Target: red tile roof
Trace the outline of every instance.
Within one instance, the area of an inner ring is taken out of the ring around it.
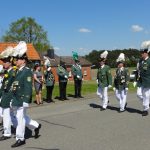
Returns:
[[[40,57],[38,53],[34,47],[30,42],[28,45],[27,43],[27,47],[28,51],[27,49],[27,55],[29,60],[40,60]],[[16,43],[0,43],[0,54],[6,47],[10,46],[14,47],[18,44]]]

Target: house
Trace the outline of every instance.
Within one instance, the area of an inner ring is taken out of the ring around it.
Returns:
[[[51,64],[52,70],[54,74],[56,82],[58,81],[57,70],[58,65],[60,64],[60,60],[64,62],[65,62],[67,70],[68,70],[69,74],[69,81],[73,81],[73,77],[71,71],[72,64],[74,63],[74,59],[73,61],[72,56],[58,56],[54,54],[54,50],[52,49],[53,50],[48,50],[47,52],[47,56],[49,57]],[[79,56],[79,60],[82,67],[83,77],[84,80],[91,80],[91,66],[92,64],[87,60],[83,57]]]
[[[41,60],[39,54],[38,53],[34,47],[30,42],[28,45],[27,43],[27,56],[29,61],[33,63],[37,61],[40,61]],[[14,47],[19,43],[10,43],[2,42],[4,43],[0,43],[0,54],[4,49],[5,51],[6,47],[10,46]]]

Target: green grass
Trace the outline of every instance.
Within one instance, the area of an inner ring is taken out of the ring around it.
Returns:
[[[90,80],[92,81],[83,81],[82,88],[82,93],[81,91],[82,95],[84,95],[96,93],[97,89],[97,84],[95,80]],[[70,81],[69,81],[67,85],[67,95],[74,95],[74,82]],[[54,87],[53,94],[53,98],[58,97],[59,95],[59,85],[57,82]],[[136,88],[133,87],[133,83],[131,81],[129,84],[129,92],[133,92],[136,91]],[[42,92],[42,97],[45,98],[46,96],[46,89],[44,86]],[[33,98],[31,99],[35,100],[35,92],[33,89]],[[113,91],[113,88],[112,88],[108,91]]]

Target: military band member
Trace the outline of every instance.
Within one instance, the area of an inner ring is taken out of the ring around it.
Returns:
[[[74,81],[75,94],[74,97],[77,98],[83,98],[81,94],[82,84],[83,75],[82,72],[82,68],[80,64],[80,62],[78,58],[78,54],[75,52],[73,52],[73,58],[75,63],[73,64],[71,70],[73,75]]]
[[[16,142],[11,146],[12,148],[20,146],[24,144],[25,144],[25,136],[24,138],[25,130],[25,125],[31,129],[33,129],[35,132],[35,138],[38,138],[39,131],[42,125],[33,120],[29,118],[30,117],[26,115],[27,107],[29,107],[29,104],[31,100],[32,94],[32,76],[33,76],[31,71],[32,70],[27,67],[26,68],[27,58],[26,52],[27,50],[27,46],[25,42],[21,41],[14,49],[14,51],[15,51],[13,55],[16,59],[16,66],[18,67],[18,71],[16,75],[12,84],[12,90],[11,88],[12,94],[12,107],[15,113],[16,119],[17,119],[16,134]]]
[[[52,99],[52,93],[54,88],[55,80],[54,75],[51,68],[50,60],[46,57],[45,58],[45,63],[44,63],[46,70],[44,72],[45,79],[46,89],[46,99],[48,103],[54,102]]]
[[[101,111],[106,110],[108,103],[108,88],[112,87],[112,77],[110,69],[110,67],[104,63],[106,63],[106,60],[108,53],[107,51],[104,51],[101,55],[99,62],[99,66],[100,65],[97,72],[97,82],[98,84],[97,95],[99,95],[99,96],[102,101],[102,106]]]
[[[137,96],[141,102],[143,102],[143,98],[142,89],[142,80],[140,74],[140,70],[139,66],[140,68],[139,64],[140,65],[142,61],[142,57],[137,64],[137,66],[135,74],[135,78],[133,84],[134,87],[138,86],[137,87]]]
[[[148,115],[149,105],[150,101],[149,103],[150,97],[150,59],[148,54],[149,52],[149,50],[150,49],[146,48],[141,50],[141,54],[142,60],[139,65],[140,75],[142,83],[142,87],[143,103],[143,111],[142,116],[146,116]]]
[[[2,137],[0,137],[0,141],[1,141],[11,138],[11,123],[12,125],[11,114],[10,116],[11,112],[10,105],[12,97],[12,93],[10,91],[11,86],[13,81],[15,77],[16,71],[13,69],[12,64],[12,57],[10,55],[12,51],[13,48],[11,47],[6,48],[0,55],[2,57],[0,58],[3,62],[3,68],[5,69],[4,73],[4,77],[3,80],[0,94],[1,100],[1,105],[3,113],[3,125],[4,133]]]
[[[117,60],[117,64],[118,68],[116,70],[116,74],[114,78],[114,88],[116,97],[119,102],[120,109],[119,112],[124,112],[126,108],[127,104],[126,100],[127,98],[128,85],[129,77],[129,73],[127,68],[125,68],[125,57],[123,53],[121,53],[118,58]]]
[[[69,74],[67,70],[65,62],[61,61],[60,60],[60,64],[57,68],[57,72],[59,83],[59,91],[60,95],[59,99],[63,101],[64,100],[68,100],[68,98],[66,96],[66,91],[68,79]]]

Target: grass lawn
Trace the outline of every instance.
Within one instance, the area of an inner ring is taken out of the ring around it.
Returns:
[[[89,94],[97,93],[96,92],[97,88],[97,84],[95,80],[90,80],[92,81],[83,81],[82,88],[82,92],[81,92],[83,96]],[[71,95],[70,96],[74,95],[74,82],[70,81],[69,81],[67,85],[67,95]],[[59,97],[59,85],[57,82],[54,87],[53,94],[53,100],[55,97]],[[136,90],[136,88],[134,88],[132,82],[130,82],[129,85],[129,93],[130,91],[132,92]],[[46,98],[46,89],[44,86],[42,92],[42,97],[45,98]],[[33,89],[33,102],[35,99],[35,92]],[[112,88],[108,91],[113,91],[113,88]]]

